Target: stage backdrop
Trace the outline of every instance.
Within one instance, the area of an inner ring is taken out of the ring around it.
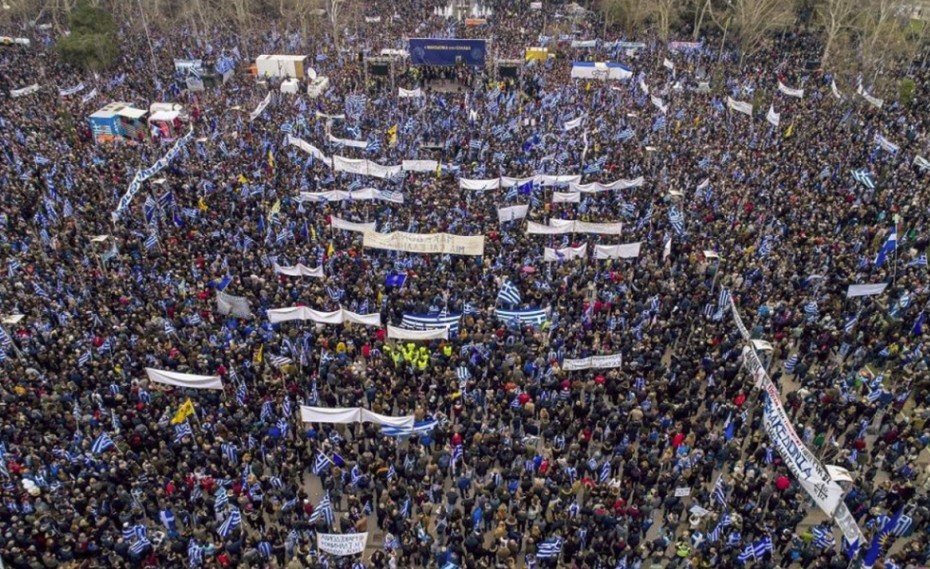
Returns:
[[[449,39],[445,38],[410,38],[409,43],[409,49],[412,65],[454,65],[459,63],[472,66],[484,66],[487,52],[486,45],[486,40]]]

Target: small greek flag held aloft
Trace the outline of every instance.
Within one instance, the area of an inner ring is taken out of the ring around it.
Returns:
[[[545,309],[511,310],[495,309],[495,316],[504,323],[517,322],[534,326],[540,326],[548,321],[548,311]]]
[[[511,305],[518,305],[521,303],[522,299],[520,292],[516,285],[510,281],[503,282],[503,284],[498,294],[497,299],[500,302]]]
[[[855,180],[870,190],[874,190],[876,187],[876,183],[873,174],[866,169],[862,169],[858,170],[853,170],[852,175]]]
[[[680,211],[677,206],[672,206],[668,212],[669,221],[677,235],[682,236],[684,233],[684,215]]]

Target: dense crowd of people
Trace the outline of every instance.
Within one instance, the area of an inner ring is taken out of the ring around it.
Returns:
[[[928,74],[912,65],[916,97],[902,102],[887,87],[880,110],[856,93],[850,81],[784,63],[816,59],[823,45],[805,33],[781,34],[747,58],[708,46],[672,51],[644,29],[639,50],[570,47],[570,39],[594,39],[602,29],[596,15],[572,19],[573,38],[545,34],[560,19],[552,7],[531,11],[529,2],[492,2],[488,24],[475,28],[435,15],[433,2],[373,3],[367,8],[379,21],[346,29],[337,50],[330,36],[306,37],[280,28],[252,32],[151,30],[158,75],[152,75],[147,39],[127,29],[119,68],[85,75],[57,59],[52,31],[31,30],[31,45],[0,47],[0,181],[0,359],[0,556],[7,567],[270,567],[591,568],[847,566],[853,549],[803,489],[763,427],[764,398],[743,366],[746,341],[733,322],[736,310],[753,338],[770,343],[761,353],[797,433],[821,461],[850,471],[844,501],[864,533],[859,559],[882,537],[879,565],[918,568],[930,558],[927,447],[930,386],[923,343],[928,290]],[[369,77],[356,53],[405,48],[403,37],[488,37],[493,57],[522,59],[524,48],[547,45],[557,57],[523,64],[517,77],[500,79],[495,68],[418,70],[399,58],[395,88],[421,89],[422,97],[399,97],[388,82]],[[194,137],[113,216],[135,176],[167,153],[174,142],[144,133],[139,140],[98,143],[87,118],[113,101],[181,103]],[[461,317],[446,340],[391,340],[382,326],[269,321],[266,310],[294,306],[380,315],[383,325],[401,326],[405,316]],[[361,233],[332,228],[333,218],[393,231],[485,236],[483,256],[404,253],[363,247]],[[260,84],[246,70],[258,53],[304,53],[329,84],[319,97],[279,93],[280,77]],[[437,160],[439,169],[380,178],[348,174],[286,140],[298,138],[326,153],[391,165],[407,160]],[[301,423],[301,406],[363,408],[386,416],[416,416],[413,432],[369,424]],[[461,180],[578,174],[584,184],[644,179],[621,189],[575,194],[565,185],[525,184],[482,191],[461,189]],[[220,86],[192,92],[172,61],[202,58],[231,65],[234,78]],[[527,225],[562,219],[623,224],[622,234],[529,235]],[[621,60],[633,75],[619,82],[569,77],[576,60]],[[193,390],[152,382],[144,368],[222,378],[223,390]],[[369,533],[364,554],[336,557],[317,548],[317,534]],[[565,360],[621,354],[617,367],[566,371]],[[313,194],[373,187],[391,199],[324,199]],[[633,258],[595,259],[594,246],[639,243]],[[499,317],[494,308],[546,311],[539,322]],[[849,284],[888,284],[881,293],[847,299]],[[323,267],[323,278],[286,276],[278,267]],[[528,204],[527,218],[501,222],[498,209]],[[753,118],[727,108],[727,97],[756,105]],[[434,90],[430,79],[455,78],[462,92]],[[779,91],[778,83],[805,89],[801,99]],[[14,99],[9,93],[33,83],[40,90]],[[270,93],[270,105],[253,120],[249,114]],[[560,260],[544,262],[544,248],[557,249]],[[765,118],[769,106],[781,116],[777,126]],[[332,139],[365,140],[362,149]],[[585,244],[582,258],[563,258]]]

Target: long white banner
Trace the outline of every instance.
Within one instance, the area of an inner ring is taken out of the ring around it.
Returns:
[[[874,106],[881,109],[883,105],[883,100],[875,97],[869,94],[864,88],[862,84],[858,84],[857,93],[861,95],[864,99]]]
[[[402,340],[427,340],[448,339],[448,327],[422,330],[415,330],[387,325],[388,338]]]
[[[573,371],[591,369],[598,369],[617,368],[622,367],[622,354],[618,354],[599,356],[592,356],[580,359],[566,359],[563,361],[562,370],[567,371]]]
[[[322,278],[324,277],[322,264],[315,268],[311,268],[299,263],[294,266],[281,266],[274,262],[274,272],[278,274],[283,274],[289,276],[305,276],[315,278]]]
[[[40,87],[37,83],[19,89],[11,90],[10,93],[11,98],[17,98],[25,96],[39,91]]]
[[[438,162],[434,160],[403,160],[401,165],[403,170],[409,172],[435,172],[438,166]]]
[[[331,166],[331,161],[321,150],[309,143],[301,139],[288,134],[286,137],[286,144],[289,145],[295,146],[300,149],[309,154],[315,158],[320,160],[326,164]]]
[[[827,515],[834,518],[847,540],[853,542],[858,539],[860,544],[865,542],[860,529],[852,517],[843,501],[844,490],[832,478],[827,470],[805,445],[792,426],[781,402],[778,388],[770,379],[761,360],[752,346],[750,334],[738,314],[734,300],[731,295],[730,306],[736,325],[747,344],[743,350],[744,364],[757,385],[764,392],[763,426],[779,453],[802,487]]]
[[[803,98],[804,94],[804,90],[802,89],[791,88],[785,85],[780,81],[778,83],[778,90],[784,94],[793,97],[799,98]]]
[[[318,549],[335,556],[348,556],[362,553],[365,549],[368,536],[367,532],[361,533],[339,534],[329,534],[317,533],[317,543]]]
[[[297,201],[302,201],[318,203],[359,200],[376,200],[399,204],[404,204],[404,195],[400,192],[396,192],[374,189],[376,188],[363,188],[354,191],[335,190],[323,192],[301,192],[297,198]]]
[[[272,93],[269,91],[265,98],[259,103],[255,110],[250,113],[250,120],[253,121],[258,118],[271,102]]]
[[[336,423],[343,424],[359,422],[371,422],[384,425],[406,428],[412,428],[415,420],[415,415],[395,417],[375,413],[363,408],[329,408],[305,406],[300,406],[302,422]]]
[[[644,177],[641,176],[633,179],[619,179],[613,182],[605,184],[596,182],[588,184],[581,184],[573,183],[569,184],[569,190],[573,192],[589,193],[593,193],[616,190],[620,190],[644,186]]]
[[[334,144],[363,149],[367,148],[368,143],[364,140],[360,140],[344,139],[335,137],[328,133],[328,141]]]
[[[584,258],[587,253],[587,243],[577,247],[569,247],[557,249],[546,247],[544,249],[544,254],[543,258],[544,262],[555,262],[569,260],[577,258]]]
[[[395,176],[401,173],[402,169],[401,165],[385,166],[366,159],[352,159],[336,155],[332,157],[334,171],[345,171],[353,174],[373,176],[379,178],[386,178]]]
[[[376,231],[376,222],[366,222],[362,223],[356,222],[352,222],[345,220],[333,215],[331,218],[331,224],[332,228],[354,232],[363,233],[366,231]]]
[[[167,371],[150,368],[145,368],[148,379],[153,382],[163,384],[194,389],[207,389],[222,390],[223,386],[222,381],[220,376],[204,376]]]
[[[460,178],[459,181],[460,188],[466,190],[483,191],[495,189],[499,189],[501,186],[501,178],[483,179],[470,179]]]
[[[640,254],[641,242],[616,245],[595,245],[595,259],[601,259],[626,258],[637,258]]]
[[[363,247],[417,253],[431,253],[482,256],[484,251],[484,236],[460,236],[444,233],[424,234],[397,232],[382,234],[367,230],[364,234]]]
[[[193,125],[191,125],[189,131],[182,137],[176,141],[166,154],[153,165],[145,169],[138,171],[126,192],[121,198],[116,209],[111,216],[115,222],[121,213],[127,208],[140,188],[142,183],[156,174],[166,167],[173,158],[177,156],[182,148],[188,144],[193,137]]]
[[[753,108],[752,103],[737,101],[728,96],[727,101],[727,106],[731,109],[738,112],[745,114],[751,117],[753,112]]]
[[[573,233],[598,234],[605,235],[620,235],[622,232],[622,223],[596,223],[571,220],[555,219],[551,219],[549,225],[542,224],[534,222],[527,222],[527,233],[532,234],[553,235]]]
[[[552,203],[580,203],[581,196],[580,192],[574,191],[568,192],[553,192],[552,199]]]
[[[409,90],[402,88],[398,88],[398,98],[418,98],[423,96],[423,91],[419,88],[413,90]]]
[[[381,326],[381,313],[375,313],[364,315],[354,313],[344,309],[328,312],[314,310],[304,306],[291,307],[272,309],[266,311],[269,321],[275,323],[297,320],[306,320],[326,324],[356,323],[368,326]]]
[[[501,224],[519,219],[522,219],[526,217],[528,213],[529,206],[524,204],[525,205],[518,205],[507,207],[499,207],[497,210],[499,221]]]
[[[877,295],[883,293],[889,283],[878,283],[876,284],[861,284],[849,285],[847,293],[847,298],[852,298],[856,297]]]

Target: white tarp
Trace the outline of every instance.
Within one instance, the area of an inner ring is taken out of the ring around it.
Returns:
[[[329,165],[330,165],[330,160],[321,150],[309,143],[301,139],[288,134],[286,137],[286,144],[289,145],[295,146],[305,152]]]
[[[499,221],[501,224],[519,219],[523,219],[528,215],[529,205],[524,204],[522,205],[518,205],[506,207],[499,207],[497,210]]]
[[[317,543],[318,549],[334,556],[348,556],[362,553],[365,549],[368,536],[367,532],[361,533],[335,534],[329,534],[317,533]]]
[[[797,89],[788,87],[780,81],[778,83],[778,90],[784,94],[793,97],[799,98],[803,98],[804,94],[804,89]]]
[[[39,91],[40,87],[37,83],[19,89],[11,90],[10,93],[11,98],[17,98],[25,96]]]
[[[265,98],[260,102],[253,112],[250,113],[250,120],[254,121],[257,117],[258,118],[271,102],[272,93],[269,91]]]
[[[501,178],[485,179],[481,180],[477,179],[470,179],[460,178],[459,181],[460,188],[466,190],[473,190],[482,191],[501,188]]]
[[[876,284],[863,284],[849,285],[847,293],[847,298],[852,298],[856,297],[877,295],[883,293],[889,284],[885,283],[878,283]]]
[[[249,301],[243,297],[231,295],[218,290],[216,299],[217,301],[217,312],[224,315],[230,315],[241,318],[251,317],[252,313]]]
[[[327,135],[329,142],[334,144],[363,149],[366,149],[368,144],[366,140],[360,140],[344,139],[336,137],[330,134]]]
[[[209,389],[222,390],[223,386],[222,381],[220,376],[205,376],[181,373],[161,370],[157,370],[153,368],[145,368],[146,373],[150,381],[157,383],[181,387],[196,389]]]
[[[618,353],[613,355],[595,356],[579,359],[566,359],[563,361],[562,370],[566,371],[570,371],[592,369],[618,368],[622,366],[622,354]]]
[[[304,276],[316,278],[322,278],[324,277],[322,264],[315,268],[311,268],[299,263],[294,266],[281,266],[274,262],[274,273],[283,274],[289,276]]]
[[[387,325],[388,339],[409,340],[427,340],[448,339],[448,327],[422,330],[414,330]]]
[[[864,88],[860,83],[857,89],[857,93],[861,95],[864,99],[877,108],[881,109],[883,105],[883,100],[870,95]]]
[[[438,162],[434,160],[403,160],[401,166],[403,171],[412,172],[435,172],[438,166]]]
[[[752,103],[746,102],[737,101],[728,96],[727,101],[727,106],[731,109],[738,112],[745,114],[751,117],[753,112],[753,108]]]
[[[363,247],[417,253],[431,253],[482,256],[484,251],[484,236],[461,236],[444,233],[423,234],[400,232],[381,234],[366,230],[364,234]]]
[[[569,191],[585,193],[595,193],[607,191],[618,190],[640,187],[644,185],[644,178],[641,176],[634,179],[619,179],[613,182],[606,184],[597,182],[587,184],[569,183]]]
[[[376,200],[399,204],[404,204],[404,195],[400,192],[385,191],[372,188],[362,188],[362,189],[351,191],[336,190],[323,192],[301,192],[296,199],[300,201],[319,203],[334,202],[346,200]]]
[[[374,413],[362,408],[332,408],[302,406],[300,408],[302,422],[334,423],[343,424],[362,422],[371,422],[379,424],[404,428],[412,428],[415,420],[413,415],[394,417]]]
[[[398,97],[403,98],[418,98],[423,96],[422,90],[419,88],[413,90],[409,90],[402,88],[398,88]]]
[[[363,233],[366,231],[376,231],[376,222],[368,222],[362,223],[356,222],[352,222],[345,220],[333,215],[331,218],[331,224],[332,228],[354,232]]]
[[[389,178],[401,173],[402,169],[401,165],[385,166],[376,163],[372,161],[361,159],[352,159],[334,155],[333,158],[333,167],[335,171],[343,171],[355,174],[371,176],[381,178]]]
[[[640,254],[641,242],[616,245],[596,245],[594,254],[595,258],[600,259],[627,258],[637,258]]]
[[[581,194],[575,190],[570,192],[553,192],[552,199],[552,203],[580,203]]]
[[[346,322],[360,324],[368,326],[381,326],[381,317],[379,312],[365,315],[354,313],[344,309],[328,312],[318,311],[305,306],[289,307],[266,310],[270,323],[276,323],[297,320],[307,320],[324,324],[342,324]]]
[[[544,262],[553,262],[569,260],[577,258],[584,258],[587,253],[587,244],[576,247],[568,247],[557,249],[546,247],[544,249]]]
[[[775,111],[773,105],[771,105],[769,110],[766,116],[766,120],[775,127],[778,127],[780,124],[780,114]]]
[[[534,222],[527,222],[527,234],[535,234],[554,235],[558,234],[579,233],[609,235],[620,235],[622,232],[622,223],[596,223],[571,220],[555,219],[551,219],[549,226]]]

